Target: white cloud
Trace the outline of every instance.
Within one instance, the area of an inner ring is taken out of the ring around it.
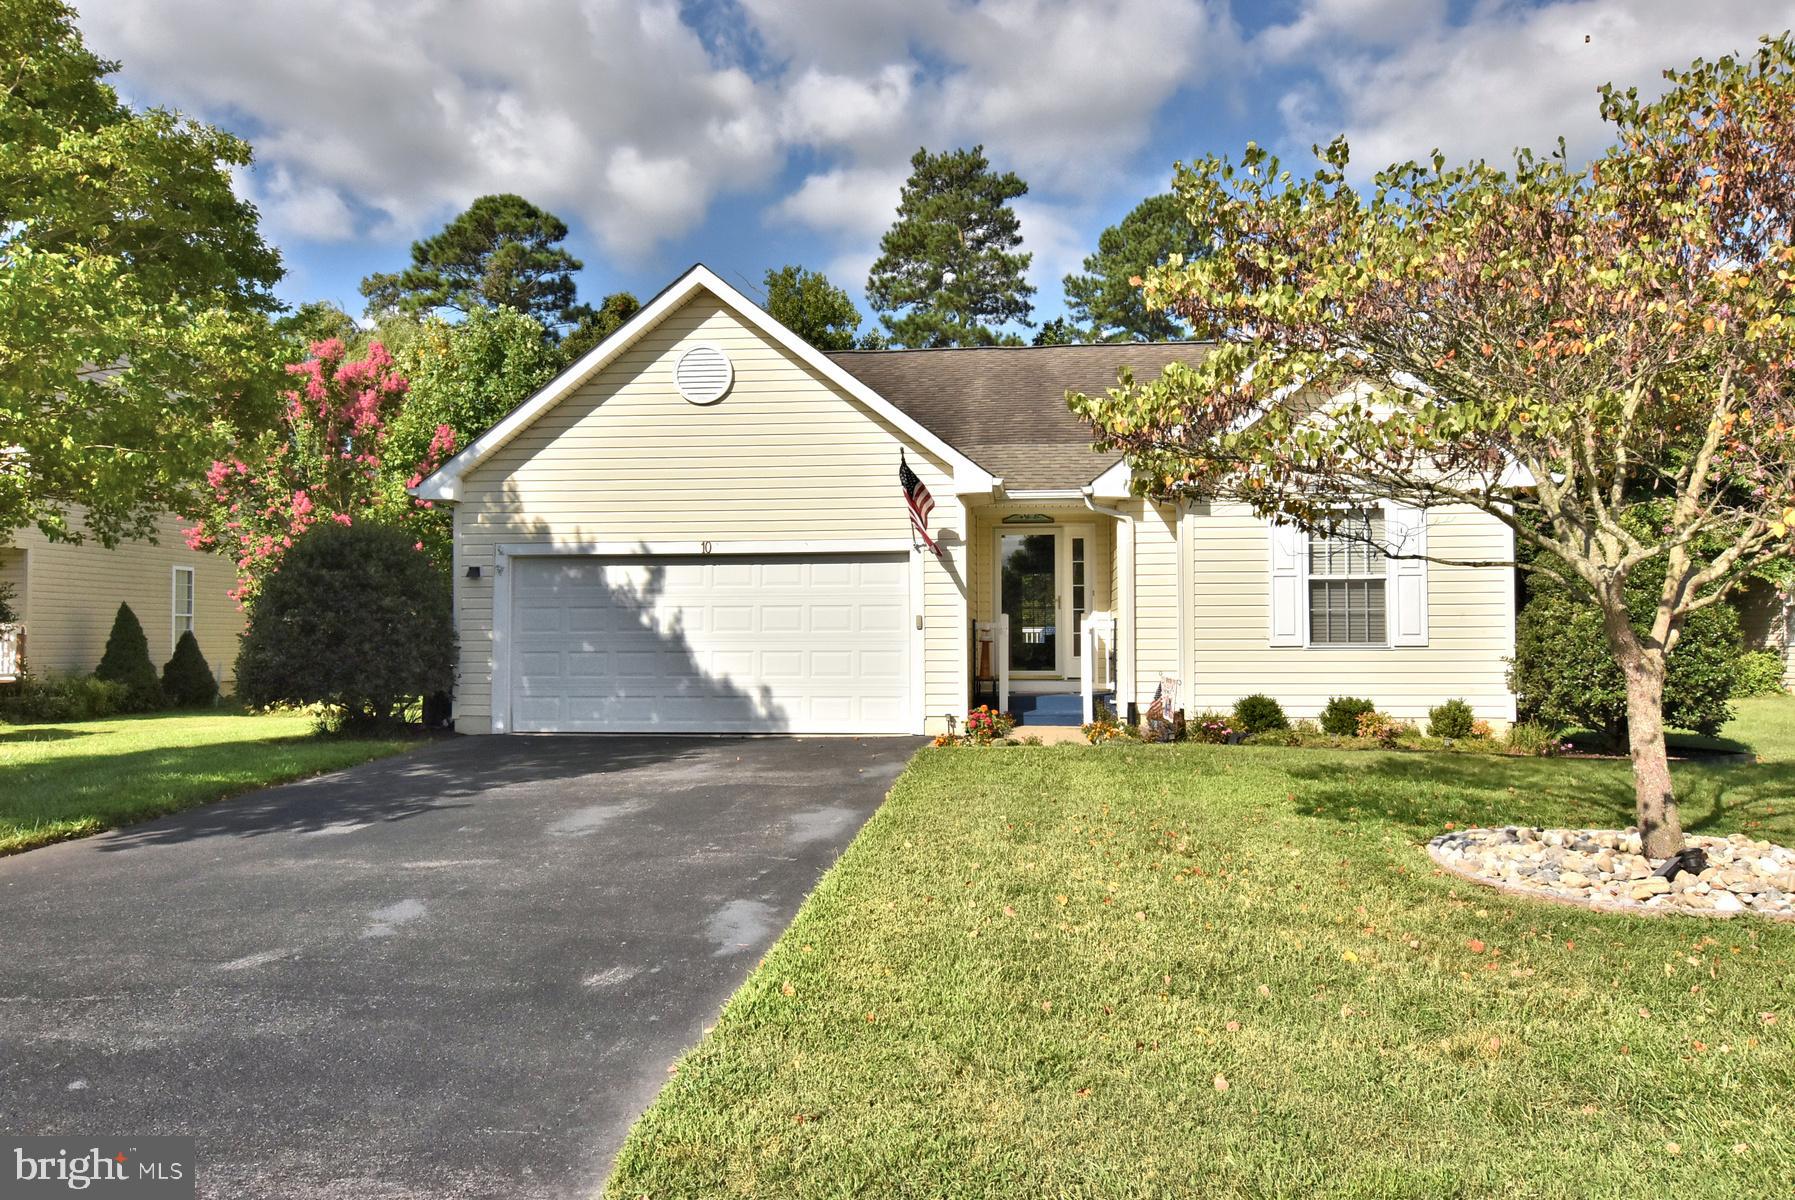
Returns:
[[[840,167],[812,174],[791,194],[772,207],[770,215],[777,220],[793,222],[821,231],[856,240],[876,240],[894,220],[902,186],[908,174],[907,167]]]
[[[773,90],[731,65],[714,62],[671,0],[484,0],[476,5],[437,0],[312,0],[303,11],[280,0],[241,0],[223,20],[213,0],[84,0],[82,29],[98,52],[124,60],[134,89],[251,131],[271,189],[293,207],[287,232],[306,238],[329,225],[325,196],[350,197],[372,213],[373,232],[418,235],[483,192],[514,191],[591,225],[611,254],[633,258],[692,227],[721,193],[764,185],[783,161],[772,118]]]
[[[1269,54],[1296,30],[1314,29],[1316,40],[1306,53],[1326,91],[1308,91],[1282,107],[1291,140],[1306,144],[1344,131],[1352,145],[1355,165],[1366,174],[1392,162],[1424,157],[1437,146],[1455,161],[1476,156],[1503,161],[1517,145],[1548,151],[1562,134],[1573,156],[1591,155],[1608,140],[1598,114],[1597,86],[1609,80],[1650,94],[1661,86],[1662,69],[1687,65],[1693,58],[1754,49],[1758,36],[1795,26],[1795,4],[1784,0],[1748,0],[1703,4],[1680,0],[1565,0],[1534,9],[1504,0],[1481,4],[1461,23],[1427,22],[1398,44],[1378,46],[1373,38],[1322,37],[1341,8],[1369,8],[1369,1],[1316,0],[1292,24],[1266,33],[1254,45]]]
[[[1325,42],[1343,40],[1356,45],[1399,45],[1438,25],[1446,17],[1446,0],[1309,0],[1290,23],[1266,29],[1256,40],[1254,48],[1273,61],[1286,61]]]

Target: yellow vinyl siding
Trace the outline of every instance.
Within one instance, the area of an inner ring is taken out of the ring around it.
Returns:
[[[704,293],[674,311],[601,371],[466,475],[457,507],[455,584],[461,658],[456,693],[457,729],[489,732],[492,712],[492,636],[495,546],[523,542],[709,542],[721,554],[734,542],[907,539],[910,527],[896,478],[899,431]],[[944,727],[947,712],[964,712],[967,691],[966,526],[946,465],[912,445],[908,460],[937,500],[931,524],[949,562],[923,556],[924,665],[922,702],[931,727]],[[691,405],[675,389],[672,370],[680,354],[697,342],[717,345],[730,357],[736,375],[729,393],[711,406]],[[482,567],[482,579],[465,579],[469,566]]]
[[[1269,552],[1267,526],[1241,505],[1197,506],[1188,520],[1193,678],[1185,703],[1186,709],[1228,708],[1241,696],[1261,691],[1276,698],[1292,718],[1315,716],[1332,695],[1362,695],[1399,719],[1424,720],[1429,708],[1455,696],[1466,699],[1483,719],[1512,721],[1515,703],[1506,683],[1507,660],[1513,655],[1513,570],[1428,564],[1428,645],[1411,648],[1269,647]],[[1505,560],[1512,556],[1509,531],[1495,519],[1466,508],[1433,510],[1428,519],[1429,554],[1465,560]]]
[[[1178,676],[1177,529],[1175,508],[1142,500],[1132,500],[1118,506],[1135,516],[1135,696],[1144,712],[1163,676]]]
[[[188,567],[194,570],[194,634],[209,665],[229,684],[245,618],[228,593],[237,583],[231,562],[220,556],[187,549],[183,520],[166,514],[157,521],[156,543],[132,540],[109,550],[93,539],[79,544],[50,542],[30,527],[16,532],[12,546],[23,554],[25,582],[16,601],[26,626],[26,653],[29,666],[38,672],[87,673],[97,667],[120,602],[129,604],[144,628],[152,661],[160,668],[173,653],[174,566]]]

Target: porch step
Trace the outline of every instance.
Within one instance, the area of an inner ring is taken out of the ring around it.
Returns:
[[[1077,693],[1034,695],[1011,693],[1010,709],[1020,726],[1079,726],[1082,721],[1081,696]],[[1113,705],[1113,693],[1105,693],[1097,699]]]

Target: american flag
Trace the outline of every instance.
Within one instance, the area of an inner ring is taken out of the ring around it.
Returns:
[[[908,465],[904,452],[900,450],[899,482],[904,494],[914,530],[928,548],[939,557],[942,552],[928,533],[928,518],[935,506],[931,495],[922,481]]]
[[[1163,720],[1165,715],[1164,694],[1164,688],[1162,684],[1157,688],[1147,711],[1147,720],[1151,722]]]

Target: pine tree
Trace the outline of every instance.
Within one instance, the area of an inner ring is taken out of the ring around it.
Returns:
[[[1016,251],[1022,241],[1019,218],[1008,202],[1027,194],[1027,186],[1014,172],[994,172],[981,146],[933,155],[921,148],[912,158],[912,174],[902,190],[896,221],[881,239],[881,252],[868,278],[867,297],[897,345],[911,347],[990,345],[1000,341],[994,327],[1010,322],[1030,325],[1032,287],[1024,279],[1033,255]]]
[[[218,685],[192,631],[183,632],[176,645],[173,655],[163,669],[161,681],[166,702],[176,707],[209,707],[218,695]]]
[[[1188,261],[1203,252],[1204,243],[1197,228],[1189,220],[1182,202],[1173,194],[1164,194],[1146,198],[1118,223],[1100,233],[1097,252],[1084,258],[1082,274],[1066,275],[1064,284],[1068,312],[1088,329],[1092,341],[1165,341],[1186,338],[1189,330],[1171,311],[1147,307],[1142,282],[1150,271],[1178,253]]]
[[[128,604],[120,604],[101,660],[94,673],[97,678],[124,686],[128,692],[125,707],[131,711],[146,711],[161,707],[163,700],[160,680],[149,654],[147,639],[140,623]]]

